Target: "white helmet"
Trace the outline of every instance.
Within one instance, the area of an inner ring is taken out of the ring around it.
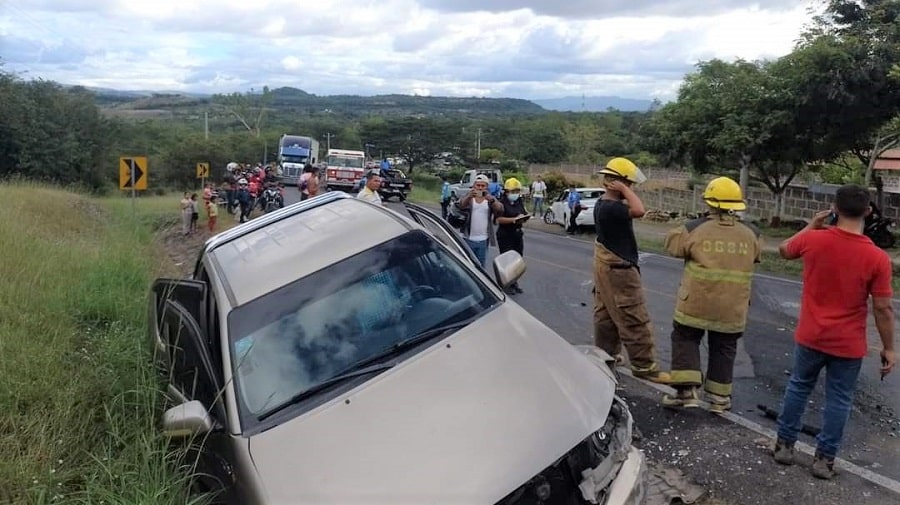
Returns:
[[[244,185],[248,184],[248,181],[244,178],[242,178],[237,181],[239,185]]]

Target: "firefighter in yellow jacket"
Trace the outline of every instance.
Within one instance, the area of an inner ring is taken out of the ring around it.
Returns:
[[[738,341],[744,331],[750,302],[752,277],[755,265],[760,260],[761,242],[759,231],[739,219],[736,213],[746,208],[739,185],[729,177],[718,177],[707,185],[703,197],[710,210],[707,216],[693,220],[671,231],[666,238],[666,249],[672,255],[685,260],[684,272],[677,296],[672,333],[672,384],[676,391],[675,395],[664,395],[662,403],[668,407],[699,407],[699,386],[703,385],[712,412],[721,413],[731,408],[733,370]],[[705,382],[701,373],[700,344],[704,333],[708,333],[709,360]]]
[[[650,317],[645,301],[638,264],[638,251],[632,220],[644,216],[645,210],[642,202],[631,186],[643,182],[647,179],[637,166],[626,158],[613,158],[600,172],[604,177],[605,193],[595,205],[593,213],[597,237],[594,246],[594,312],[593,316],[595,345],[618,359],[623,346],[627,352],[633,375],[658,383],[669,383],[669,374],[659,369],[655,356],[655,348]]]

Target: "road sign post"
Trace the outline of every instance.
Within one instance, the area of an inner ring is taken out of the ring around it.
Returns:
[[[131,191],[132,209],[133,217],[136,213],[135,202],[136,198],[135,181],[135,169],[134,162],[133,158],[130,162],[130,181]]]
[[[205,188],[205,179],[209,177],[209,162],[198,162],[196,165],[196,177],[201,179],[201,188]]]
[[[120,189],[131,189],[132,209],[134,214],[135,211],[136,190],[146,190],[148,173],[147,166],[147,157],[143,156],[131,156],[129,157],[120,157],[119,164],[119,175]]]

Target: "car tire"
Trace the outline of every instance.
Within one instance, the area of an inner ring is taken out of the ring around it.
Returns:
[[[552,209],[548,209],[544,212],[543,216],[543,220],[545,224],[550,224],[548,225],[556,224],[555,217],[554,213],[553,213]]]

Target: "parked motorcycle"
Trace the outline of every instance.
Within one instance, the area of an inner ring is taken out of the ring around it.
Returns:
[[[280,191],[277,187],[269,187],[264,192],[262,196],[263,212],[268,213],[284,207],[284,201]]]
[[[870,205],[872,212],[866,217],[864,227],[864,235],[868,236],[877,246],[884,249],[888,249],[894,247],[896,240],[893,231],[895,224],[891,219],[884,217],[881,211],[873,201]]]

